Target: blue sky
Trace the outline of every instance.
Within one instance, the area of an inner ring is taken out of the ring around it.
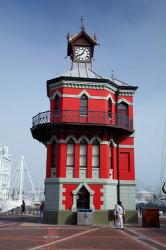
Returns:
[[[166,0],[105,0],[101,1],[95,0],[88,1],[72,0],[68,1],[62,0],[23,0],[0,0],[0,103],[1,107],[0,132],[0,146],[7,145],[13,157],[13,167],[15,167],[23,154],[36,184],[42,181],[45,175],[45,158],[46,154],[45,147],[33,139],[30,132],[32,117],[38,113],[49,109],[49,101],[46,95],[46,80],[56,77],[70,68],[70,58],[65,59],[67,42],[66,37],[67,33],[73,34],[78,32],[80,27],[80,16],[84,16],[86,32],[91,35],[96,34],[99,45],[95,49],[93,69],[103,76],[110,76],[113,69],[116,77],[121,80],[139,87],[135,95],[135,122],[136,136],[135,145],[137,182],[139,186],[158,184],[161,165],[161,156],[164,133],[164,123],[166,119],[165,109],[166,105],[166,85],[165,81],[166,63],[166,51],[165,47],[166,41]]]

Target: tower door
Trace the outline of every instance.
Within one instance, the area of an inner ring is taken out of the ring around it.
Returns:
[[[83,185],[79,191],[78,190],[77,197],[77,209],[90,209],[90,195],[86,188],[85,188]]]

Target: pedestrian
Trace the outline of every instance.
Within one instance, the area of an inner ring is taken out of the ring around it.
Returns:
[[[115,204],[115,209],[113,211],[114,225],[115,228],[116,226],[117,215],[116,210],[116,206]]]
[[[121,201],[118,201],[116,208],[116,213],[117,217],[116,222],[116,228],[119,229],[123,230],[124,229],[123,224],[123,217],[125,212],[124,207],[125,206],[123,206]]]
[[[43,200],[40,205],[40,221],[42,224],[43,220],[44,211],[45,205]]]
[[[25,214],[25,202],[26,201],[22,200],[21,209],[21,213],[24,214]]]

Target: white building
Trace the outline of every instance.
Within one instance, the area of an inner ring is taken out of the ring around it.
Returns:
[[[0,148],[0,201],[5,201],[9,199],[9,188],[10,184],[11,170],[11,156],[8,151],[9,151],[7,146],[3,146],[5,147]]]
[[[150,192],[146,191],[140,191],[136,193],[137,203],[145,203],[149,201],[153,201],[154,199],[154,194]]]

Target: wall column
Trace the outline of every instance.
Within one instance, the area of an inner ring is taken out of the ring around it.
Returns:
[[[87,178],[92,178],[92,144],[88,144],[87,147]]]
[[[74,160],[75,158],[74,163],[74,178],[79,178],[79,165],[80,151],[80,144],[76,143],[75,144],[75,155]]]
[[[109,178],[109,145],[107,144],[100,144],[100,178]]]
[[[67,150],[66,143],[60,143],[56,145],[58,146],[57,153],[57,177],[66,177],[66,164],[67,154]]]
[[[51,171],[52,157],[52,145],[51,144],[47,144],[47,151],[46,166],[46,178],[51,178]]]

